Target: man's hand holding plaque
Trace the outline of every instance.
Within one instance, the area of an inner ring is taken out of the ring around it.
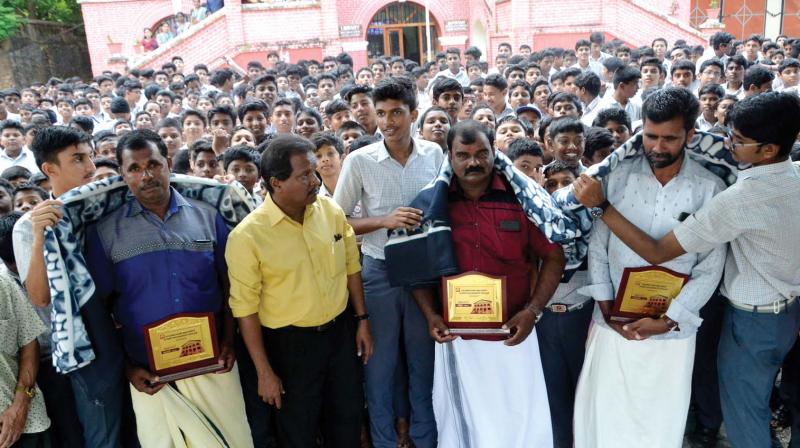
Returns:
[[[228,356],[222,357],[220,353],[213,313],[188,313],[175,315],[145,326],[145,341],[150,364],[150,377],[146,382],[150,387],[203,374],[225,370]]]
[[[512,330],[503,326],[508,320],[507,295],[505,278],[493,276],[474,271],[470,271],[462,274],[442,278],[442,308],[443,324],[449,331],[448,335],[509,335]]]
[[[644,318],[659,318],[667,311],[671,303],[679,294],[683,286],[688,281],[689,276],[658,266],[647,266],[635,268],[625,268],[623,274],[611,314],[611,320],[619,322],[632,322]]]

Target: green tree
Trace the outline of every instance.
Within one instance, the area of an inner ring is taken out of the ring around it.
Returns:
[[[74,0],[3,0],[0,4],[0,42],[14,35],[21,24],[25,23],[29,20],[38,20],[72,24],[77,24],[81,22],[81,14],[79,4]]]

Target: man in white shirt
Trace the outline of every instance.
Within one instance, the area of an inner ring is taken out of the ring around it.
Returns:
[[[698,116],[695,127],[700,131],[707,131],[717,124],[716,111],[719,103],[724,96],[724,90],[719,84],[707,84],[698,90],[698,95],[701,106],[701,114]]]
[[[680,446],[683,438],[690,398],[696,332],[702,321],[698,312],[715,291],[723,271],[725,256],[724,244],[709,246],[700,253],[682,257],[660,266],[688,276],[688,280],[660,316],[639,318],[625,325],[611,319],[613,304],[627,268],[652,267],[598,220],[592,231],[589,252],[589,285],[580,290],[595,299],[594,325],[590,331],[583,368],[576,393],[575,416],[575,446]],[[722,180],[685,154],[685,145],[693,137],[695,120],[699,112],[699,103],[689,90],[667,88],[650,95],[644,105],[643,156],[623,160],[603,182],[607,197],[634,223],[656,237],[663,235],[679,224],[681,219],[699,209],[725,187]],[[601,218],[607,202],[592,210],[593,216]],[[656,384],[658,399],[652,396]]]
[[[344,211],[356,234],[364,235],[362,245],[364,290],[367,309],[374,329],[375,355],[365,367],[366,394],[370,415],[372,440],[375,447],[385,448],[397,446],[397,436],[394,425],[395,418],[394,395],[397,368],[407,370],[413,421],[409,435],[417,448],[432,448],[436,446],[437,433],[431,398],[434,358],[433,343],[429,337],[427,322],[410,293],[403,288],[390,286],[383,248],[388,240],[387,229],[415,226],[421,221],[421,210],[407,207],[423,187],[436,177],[444,156],[438,144],[412,138],[411,125],[418,118],[416,96],[411,82],[404,77],[382,79],[372,92],[379,128],[384,136],[384,140],[360,149],[346,157],[333,197]],[[404,342],[406,364],[398,366],[401,337]],[[362,218],[353,217],[353,213],[359,201],[362,205]]]
[[[602,65],[598,62],[593,61],[590,59],[591,49],[590,41],[583,39],[576,41],[575,50],[577,58],[577,63],[572,66],[580,69],[584,71],[590,70],[599,76],[601,76]]]
[[[601,81],[599,77],[592,72],[584,72],[575,78],[574,84],[577,90],[577,94],[583,105],[583,118],[581,119],[587,126],[591,126],[591,121],[586,121],[587,116],[593,116],[593,112],[602,100],[600,95],[601,85]]]
[[[24,147],[24,128],[18,121],[10,120],[0,121],[0,145],[3,149],[0,153],[0,172],[12,166],[21,166],[27,169],[32,173],[37,173],[40,171],[35,161],[33,153],[28,149]]]
[[[800,127],[800,98],[790,94],[771,92],[753,96],[735,104],[727,117],[732,128],[731,150],[736,161],[752,167],[739,172],[736,182],[671,231],[659,236],[648,235],[626,219],[615,207],[607,207],[603,220],[620,239],[650,263],[662,263],[685,254],[706,251],[717,245],[728,243],[724,280],[720,291],[729,301],[723,321],[718,357],[721,401],[728,438],[733,446],[750,447],[771,447],[769,424],[771,419],[769,399],[777,371],[796,340],[800,325],[800,308],[797,298],[800,293],[800,204],[796,197],[800,184],[800,171],[788,158]],[[592,207],[604,201],[598,183],[582,176],[576,184],[576,196],[585,206]]]
[[[641,73],[636,68],[630,67],[623,67],[614,74],[613,81],[614,91],[611,96],[603,98],[594,110],[590,113],[584,115],[582,121],[587,124],[591,124],[599,112],[614,107],[618,107],[625,110],[632,122],[641,119],[641,106],[632,101],[638,92]]]
[[[447,48],[446,53],[447,69],[439,72],[429,82],[428,88],[430,88],[438,78],[445,77],[455,79],[464,87],[468,87],[470,83],[469,75],[461,64],[461,59],[460,50],[457,48]]]

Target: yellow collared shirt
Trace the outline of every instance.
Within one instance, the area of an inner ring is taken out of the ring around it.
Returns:
[[[227,242],[226,257],[230,281],[230,304],[234,317],[242,317],[258,313],[261,324],[269,328],[278,328],[290,325],[305,327],[324,324],[343,312],[348,301],[347,276],[360,272],[359,256],[354,232],[341,208],[331,199],[319,195],[314,203],[306,207],[303,225],[289,218],[267,195],[262,205],[243,220],[230,234]]]

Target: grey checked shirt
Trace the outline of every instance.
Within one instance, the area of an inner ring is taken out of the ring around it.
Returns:
[[[383,141],[369,145],[350,154],[345,160],[334,194],[334,199],[342,208],[347,216],[352,216],[356,206],[360,200],[363,217],[386,216],[398,207],[409,205],[423,187],[436,177],[444,157],[440,145],[419,139],[412,139],[413,143],[412,153],[404,166],[391,157]],[[384,246],[388,240],[387,229],[380,229],[364,235],[362,249],[364,254],[376,259],[384,260]]]
[[[800,295],[800,201],[797,196],[800,191],[800,169],[788,161],[750,168],[740,172],[736,183],[718,195],[705,206],[673,230],[680,245],[688,252],[700,252],[719,244],[729,243],[722,292],[732,302],[748,305],[766,305],[782,299]]]

